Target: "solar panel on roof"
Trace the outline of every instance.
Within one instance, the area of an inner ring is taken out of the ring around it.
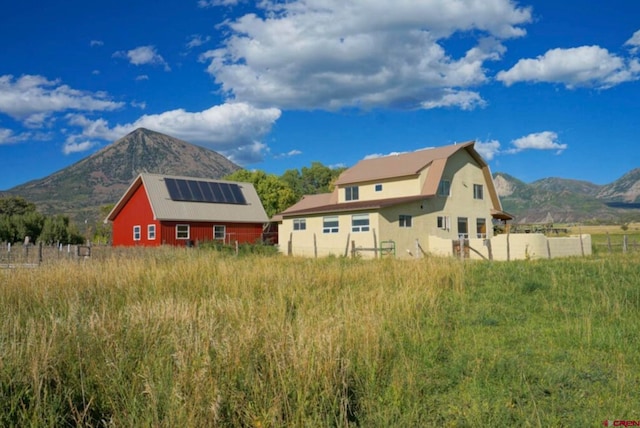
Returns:
[[[207,202],[212,203],[246,204],[246,200],[239,185],[235,183],[224,183],[194,180],[190,180],[169,178],[165,178],[165,182],[170,198],[175,201]]]

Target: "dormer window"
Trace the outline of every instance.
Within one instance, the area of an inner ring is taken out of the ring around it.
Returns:
[[[354,201],[359,200],[359,190],[358,186],[351,186],[345,188],[345,200],[348,201]]]

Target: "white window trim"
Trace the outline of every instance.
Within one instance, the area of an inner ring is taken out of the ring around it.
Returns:
[[[351,230],[356,233],[359,232],[368,232],[370,229],[370,222],[369,215],[368,213],[366,214],[355,214],[351,216]],[[365,220],[366,218],[367,224],[365,225],[354,225],[354,222],[358,220]]]
[[[140,241],[142,236],[141,233],[141,226],[139,225],[134,225],[133,228],[133,240],[136,241]]]
[[[399,227],[404,228],[411,228],[413,224],[413,216],[411,215],[404,214],[400,214],[398,220]],[[407,218],[409,222],[409,225],[407,225]],[[404,217],[404,225],[402,221]]]
[[[330,233],[338,233],[339,231],[339,217],[337,216],[326,216],[324,217],[323,218],[323,233],[327,234]],[[326,227],[325,225],[326,223],[330,218],[331,219],[332,223],[334,218],[337,223],[338,221],[338,225],[336,227],[330,226],[332,227]]]
[[[306,218],[297,218],[292,220],[292,230],[297,232],[298,231],[302,231],[306,230]],[[295,225],[299,225],[298,229]]]
[[[437,226],[439,229],[449,231],[451,227],[450,216],[449,216],[439,215],[441,216],[437,216],[437,220],[442,219],[442,224],[441,226]]]
[[[155,240],[157,235],[156,234],[156,225],[154,224],[149,224],[147,228],[147,239],[150,240]]]
[[[213,236],[214,240],[222,240],[224,243],[226,240],[226,225],[214,225],[213,228]],[[222,228],[222,238],[216,236],[216,228]]]
[[[438,196],[448,197],[451,196],[451,182],[450,180],[442,179],[439,184],[438,187]],[[447,193],[441,192],[441,186],[443,186],[443,183],[448,183],[446,187],[447,187]]]
[[[176,227],[176,240],[189,240],[190,238],[190,225],[188,224],[177,224]],[[179,232],[178,230],[180,226],[186,226],[187,230],[187,236],[185,237],[181,237],[179,236]]]
[[[348,186],[346,187],[345,188],[345,201],[358,201],[359,199],[359,187],[357,186]],[[356,194],[355,196],[356,196],[354,199],[354,189]]]
[[[473,198],[476,200],[483,200],[484,198],[484,186],[481,184],[474,184],[473,187]],[[477,192],[477,189],[479,189],[479,192]]]

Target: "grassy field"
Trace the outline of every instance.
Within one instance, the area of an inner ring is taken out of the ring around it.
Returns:
[[[105,260],[66,261],[33,269],[0,270],[2,313],[0,329],[0,426],[326,427],[511,426],[602,426],[602,420],[640,419],[640,286],[640,253],[585,258],[511,262],[468,262],[437,258],[410,261],[328,258],[319,260],[260,256],[235,257],[204,250],[159,249],[121,254]]]

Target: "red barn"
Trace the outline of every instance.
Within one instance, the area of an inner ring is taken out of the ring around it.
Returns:
[[[254,243],[262,238],[263,227],[268,223],[268,218],[255,189],[252,184],[219,180],[151,174],[143,173],[136,178],[104,221],[112,221],[112,245],[117,246],[158,246],[163,244],[180,246],[191,245],[204,241],[219,240],[225,243]]]

